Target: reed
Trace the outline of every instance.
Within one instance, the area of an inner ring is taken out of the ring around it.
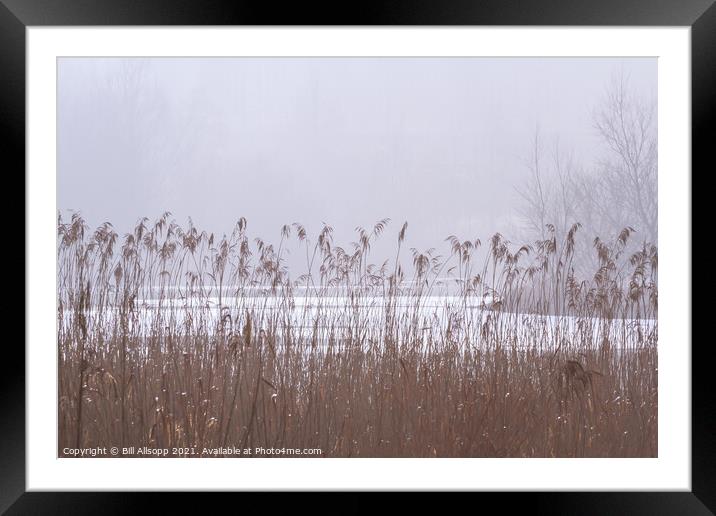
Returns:
[[[244,218],[222,239],[190,225],[179,227],[167,212],[153,223],[144,218],[122,239],[108,222],[91,231],[79,215],[58,223],[58,272],[59,456],[64,448],[103,446],[191,449],[195,457],[217,455],[206,450],[222,447],[320,449],[326,457],[653,457],[657,455],[657,248],[646,243],[629,256],[624,256],[633,231],[628,227],[613,241],[593,240],[599,266],[591,277],[577,278],[572,265],[579,224],[561,236],[549,225],[545,240],[517,247],[497,233],[485,243],[448,236],[449,255],[442,259],[435,250],[404,249],[409,235],[407,223],[397,232],[395,257],[378,265],[371,260],[371,246],[386,235],[390,220],[381,220],[372,228],[356,228],[357,240],[343,247],[334,242],[332,227],[325,225],[314,240],[299,223],[282,227],[277,245],[250,236]],[[290,241],[305,252],[306,272],[292,278],[284,257]]]

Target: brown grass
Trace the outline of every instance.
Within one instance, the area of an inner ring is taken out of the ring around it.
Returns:
[[[284,226],[278,246],[248,238],[245,219],[240,219],[231,235],[220,240],[193,227],[179,228],[166,214],[151,226],[145,218],[121,242],[109,223],[91,233],[79,215],[58,224],[59,456],[64,448],[144,446],[189,449],[193,456],[216,456],[204,449],[232,446],[242,448],[320,448],[326,457],[652,457],[657,455],[657,248],[647,245],[629,257],[621,256],[631,232],[628,228],[612,243],[594,240],[601,265],[592,278],[576,278],[571,266],[577,224],[560,241],[552,230],[548,239],[528,246],[514,247],[497,234],[491,238],[478,267],[481,242],[448,237],[452,256],[444,260],[431,251],[412,251],[412,267],[404,267],[401,256],[408,225],[399,230],[395,259],[379,265],[370,264],[370,245],[387,229],[387,219],[368,230],[360,228],[350,252],[334,244],[331,227],[325,226],[313,244],[302,225]],[[307,274],[291,279],[282,254],[293,234],[305,249]],[[448,292],[451,298],[431,306],[434,294]],[[312,307],[299,304],[301,296],[310,296]]]

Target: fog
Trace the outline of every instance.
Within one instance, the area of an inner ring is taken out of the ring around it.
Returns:
[[[585,167],[591,167],[603,157],[604,145],[595,129],[593,114],[615,74],[625,77],[639,98],[656,98],[657,63],[652,58],[113,58],[63,58],[58,60],[57,207],[63,217],[78,210],[91,226],[109,220],[121,234],[131,229],[140,216],[155,219],[166,210],[182,225],[191,217],[198,227],[221,234],[230,232],[238,217],[246,217],[251,235],[277,242],[282,225],[300,221],[314,234],[324,221],[334,227],[337,242],[354,239],[356,225],[371,226],[379,219],[391,217],[388,248],[394,248],[394,236],[404,221],[409,221],[407,245],[421,249],[440,246],[447,235],[487,239],[492,233],[516,234],[521,226],[519,185],[526,183],[536,129],[545,140],[572,154]]]

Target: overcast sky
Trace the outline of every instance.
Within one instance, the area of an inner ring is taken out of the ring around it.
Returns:
[[[124,233],[143,215],[153,219],[168,209],[182,225],[190,215],[198,226],[218,233],[229,232],[239,217],[247,217],[251,234],[277,241],[281,225],[299,221],[315,232],[323,221],[335,226],[338,239],[351,237],[354,228],[390,216],[393,233],[407,219],[411,246],[423,248],[439,245],[448,234],[485,240],[496,231],[510,232],[518,222],[515,212],[519,197],[514,190],[530,173],[525,165],[537,125],[545,141],[556,141],[587,166],[599,156],[600,146],[591,118],[613,76],[624,74],[635,91],[647,98],[656,96],[657,67],[655,58],[188,58],[127,59],[61,58],[58,63],[58,208],[63,215],[79,210],[92,226],[107,220]]]

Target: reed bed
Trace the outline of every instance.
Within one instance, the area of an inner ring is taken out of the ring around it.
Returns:
[[[327,457],[657,457],[657,248],[650,244],[628,247],[633,230],[626,228],[612,241],[593,240],[600,267],[588,278],[576,278],[572,264],[579,224],[561,236],[549,225],[545,240],[516,247],[497,234],[485,242],[447,237],[448,255],[406,248],[407,223],[399,227],[394,258],[374,265],[370,246],[387,235],[388,219],[369,229],[356,228],[357,240],[342,248],[334,242],[332,227],[324,226],[314,240],[299,223],[282,227],[277,245],[249,237],[246,220],[240,218],[230,235],[218,238],[191,225],[179,227],[167,212],[152,224],[145,218],[121,238],[108,222],[91,231],[79,214],[58,223],[58,456],[69,456],[64,450],[97,447],[170,449],[170,456],[212,457],[235,456],[229,449],[249,450],[248,456],[269,456],[265,449],[318,450]],[[306,253],[305,271],[292,278],[283,254],[290,242]]]

